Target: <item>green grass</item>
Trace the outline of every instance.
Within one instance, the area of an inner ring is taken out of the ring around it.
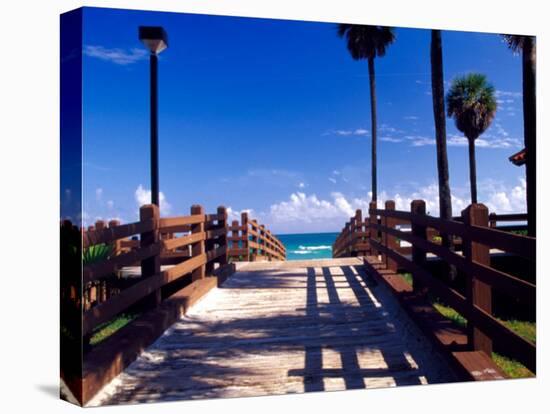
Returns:
[[[406,282],[412,286],[413,281],[411,273],[402,273],[401,275],[405,280]]]
[[[511,378],[526,378],[534,376],[532,372],[519,362],[496,353],[493,353],[492,358],[496,364],[500,368]],[[515,320],[499,320],[511,330],[517,334],[530,341],[536,344],[536,323],[534,322]],[[467,320],[452,308],[445,305],[435,300],[431,300],[432,304],[436,310],[444,316],[452,321],[457,325],[466,328]],[[412,285],[412,275],[409,273],[403,273],[402,276],[407,282]]]
[[[442,304],[437,302],[433,302],[432,304],[436,310],[448,319],[449,319],[459,326],[466,327],[468,321],[461,315],[453,309]]]
[[[499,354],[493,352],[492,357],[493,360],[499,368],[501,368],[508,377],[513,378],[529,378],[534,376],[533,373],[520,363],[514,360],[508,358]]]
[[[512,378],[525,378],[534,376],[532,372],[527,369],[524,365],[517,361],[506,357],[497,353],[493,352],[492,358],[496,365],[503,370],[505,374]],[[514,320],[506,321],[500,321],[517,334],[533,342],[536,342],[536,324],[532,322]],[[460,326],[465,327],[467,322],[465,318],[453,309],[440,303],[434,302],[433,304],[434,308],[444,316]]]
[[[499,320],[503,323],[511,330],[515,332],[515,333],[531,342],[536,343],[536,323],[534,322],[515,320]]]
[[[135,313],[126,313],[118,316],[112,320],[98,326],[98,327],[91,337],[90,340],[90,344],[93,346],[97,345],[102,342],[109,337],[135,319],[139,314]]]

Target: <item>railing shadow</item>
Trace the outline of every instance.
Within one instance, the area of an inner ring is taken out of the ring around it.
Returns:
[[[366,388],[366,379],[393,379],[395,385],[412,385],[421,383],[420,378],[426,372],[412,365],[402,352],[406,348],[413,360],[417,361],[415,351],[400,343],[390,325],[391,318],[386,316],[384,306],[376,303],[367,290],[378,286],[360,267],[341,266],[337,278],[329,267],[316,268],[310,267],[304,272],[280,272],[245,273],[242,279],[231,279],[219,289],[233,289],[249,296],[242,303],[242,312],[237,308],[222,318],[200,314],[187,316],[171,328],[168,333],[159,339],[153,349],[145,353],[124,372],[124,384],[105,400],[107,404],[130,403],[236,396],[227,390],[236,384],[250,384],[256,377],[267,381],[296,381],[300,376],[303,389],[296,391],[281,386],[279,392],[326,391],[325,379],[340,378],[344,385],[338,389],[351,389]],[[252,308],[258,304],[251,301],[262,289],[300,289],[304,294],[299,296],[304,308],[295,307],[294,302],[272,314],[268,310],[255,314]],[[299,358],[287,363],[289,369],[280,373],[280,366],[268,366],[270,355],[304,354],[304,359]],[[361,351],[380,355],[383,362],[369,367],[361,366]],[[323,350],[338,354],[342,368],[323,364]],[[236,362],[251,357],[263,360],[259,365]],[[341,289],[349,289],[347,295],[343,300]],[[427,378],[428,382],[442,382],[437,378]],[[299,359],[304,362],[302,366],[297,365]]]

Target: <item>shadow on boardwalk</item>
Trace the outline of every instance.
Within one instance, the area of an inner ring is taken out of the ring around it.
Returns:
[[[331,267],[301,267],[247,271],[243,269],[227,280],[223,287],[211,293],[187,315],[174,325],[130,366],[91,401],[90,405],[146,402],[221,397],[231,397],[408,385],[455,381],[447,366],[416,329],[383,286],[378,286],[355,261],[348,264]]]

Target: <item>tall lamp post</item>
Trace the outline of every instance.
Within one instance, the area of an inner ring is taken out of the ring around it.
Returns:
[[[168,41],[166,32],[161,26],[139,26],[139,40],[147,47],[150,52],[150,134],[151,176],[151,203],[155,205],[159,206],[159,184],[158,161],[158,54],[168,47]]]

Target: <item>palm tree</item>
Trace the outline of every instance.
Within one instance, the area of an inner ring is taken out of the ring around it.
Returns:
[[[472,73],[465,76],[454,79],[446,98],[447,102],[447,115],[454,118],[457,129],[461,131],[468,140],[470,173],[471,203],[477,203],[476,169],[475,156],[475,141],[490,125],[495,115],[497,106],[496,100],[494,94],[494,87],[488,83],[485,75],[476,73]]]
[[[389,45],[394,42],[395,37],[393,28],[381,26],[376,26],[349,24],[338,24],[338,36],[347,38],[347,48],[354,60],[368,59],[368,64],[370,87],[371,114],[372,148],[371,178],[372,180],[372,201],[377,202],[377,165],[376,161],[377,155],[376,147],[377,137],[377,121],[376,102],[375,79],[375,68],[374,61],[375,57],[380,57],[384,56]]]
[[[502,35],[510,48],[516,53],[522,52],[523,90],[524,143],[526,154],[527,211],[528,213],[528,235],[536,237],[536,47],[535,38],[530,36],[512,35]]]

